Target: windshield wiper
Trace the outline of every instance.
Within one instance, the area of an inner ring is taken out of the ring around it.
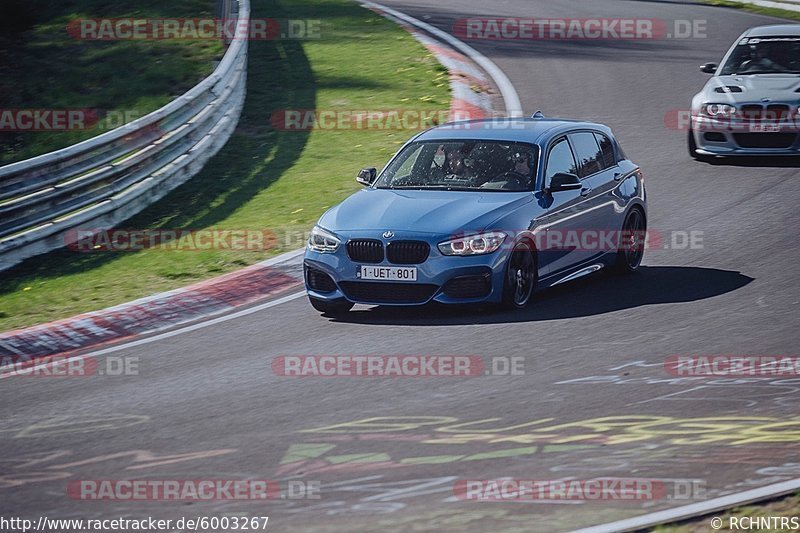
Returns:
[[[436,190],[459,191],[466,191],[477,190],[479,189],[468,187],[462,187],[443,185],[419,185],[415,186],[394,186],[390,188],[395,189],[403,189],[426,190]]]
[[[430,186],[416,185],[393,185],[389,186],[383,186],[375,187],[376,189],[387,190],[413,190],[420,189],[420,190],[424,189],[431,188]]]

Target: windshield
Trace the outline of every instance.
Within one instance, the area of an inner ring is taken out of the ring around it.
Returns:
[[[453,141],[425,141],[411,143],[392,161],[376,182],[376,188],[394,188],[495,191],[523,191],[532,189],[536,172],[536,146],[525,143],[469,140]]]
[[[737,75],[787,73],[800,74],[800,37],[785,37],[776,36],[760,38],[744,38],[736,46],[720,72],[723,75]]]

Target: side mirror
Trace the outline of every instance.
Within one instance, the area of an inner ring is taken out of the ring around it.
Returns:
[[[551,178],[550,183],[546,190],[551,193],[556,192],[581,189],[582,185],[577,175],[568,173],[557,173]]]
[[[700,70],[705,73],[712,74],[716,73],[717,69],[717,64],[713,63],[708,63],[701,66]]]
[[[356,177],[357,182],[364,185],[369,186],[375,181],[377,174],[376,168],[371,167],[361,169]]]

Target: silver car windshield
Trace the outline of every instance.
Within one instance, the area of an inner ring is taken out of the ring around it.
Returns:
[[[376,182],[376,188],[407,189],[473,190],[478,191],[524,191],[533,189],[536,174],[537,148],[533,145],[525,143],[473,140],[423,141],[408,144],[385,170]]]
[[[800,37],[790,36],[773,36],[757,38],[742,38],[736,46],[720,72],[721,75],[740,75],[785,73],[800,74]]]

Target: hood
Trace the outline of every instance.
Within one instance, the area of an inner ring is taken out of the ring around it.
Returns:
[[[756,74],[754,75],[739,75],[717,76],[712,77],[705,86],[704,91],[706,100],[713,99],[723,103],[758,102],[767,97],[773,102],[790,103],[796,103],[800,102],[800,76],[796,74]],[[719,87],[732,87],[734,92],[726,92],[720,93],[715,90]]]
[[[458,230],[480,231],[500,217],[533,200],[532,192],[498,192],[411,190],[365,189],[354,194],[324,214],[318,224],[332,231],[386,230],[431,233],[452,233]]]

